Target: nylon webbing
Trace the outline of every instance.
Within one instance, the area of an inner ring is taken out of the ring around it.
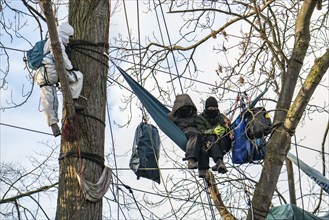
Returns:
[[[81,150],[80,154],[77,152],[70,151],[66,153],[60,153],[60,155],[58,159],[60,161],[66,158],[67,157],[73,157],[85,159],[89,160],[96,163],[101,166],[104,167],[105,167],[104,162],[105,162],[104,158],[98,155],[93,153],[83,152]]]

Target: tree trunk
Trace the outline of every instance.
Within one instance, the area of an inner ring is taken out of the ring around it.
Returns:
[[[77,112],[75,120],[71,127],[63,125],[63,132],[67,129],[73,129],[76,133],[76,140],[66,140],[62,136],[60,153],[61,152],[59,184],[56,219],[65,219],[69,220],[74,219],[102,219],[102,200],[95,202],[91,202],[86,200],[77,179],[77,173],[84,179],[94,183],[98,181],[104,167],[105,114],[106,102],[106,87],[108,67],[108,60],[102,53],[107,52],[109,32],[110,1],[104,0],[69,0],[69,22],[73,27],[75,31],[73,39],[87,41],[95,44],[84,44],[74,45],[72,49],[71,58],[72,64],[82,72],[84,77],[83,89],[81,95],[87,98],[87,107],[81,112]],[[63,109],[63,122],[65,122],[65,109]]]
[[[265,219],[270,207],[271,201],[280,173],[284,160],[290,148],[291,138],[299,122],[306,107],[316,88],[327,71],[329,67],[329,49],[327,49],[323,56],[315,60],[315,62],[312,68],[295,99],[288,111],[286,118],[281,126],[278,127],[274,132],[267,146],[267,154],[265,160],[264,166],[259,183],[257,185],[252,202],[254,208],[248,212],[248,219]]]

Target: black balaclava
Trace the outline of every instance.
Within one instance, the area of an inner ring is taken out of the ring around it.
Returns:
[[[219,113],[217,100],[213,97],[211,96],[208,98],[207,99],[205,103],[205,113],[209,118],[213,118],[217,117],[218,113]]]
[[[190,106],[184,106],[182,107],[177,110],[177,113],[179,116],[184,118],[190,116],[193,112],[193,108]]]

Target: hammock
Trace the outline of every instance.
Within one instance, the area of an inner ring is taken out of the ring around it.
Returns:
[[[142,103],[161,130],[173,141],[185,152],[187,140],[184,134],[167,116],[170,111],[150,93],[132,78],[121,68],[112,62],[120,72],[136,95]],[[248,108],[253,108],[262,96],[266,93],[267,89],[266,89],[249,104]],[[241,117],[241,114],[248,109],[244,109],[243,112],[237,117]],[[234,125],[236,121],[231,124]]]
[[[183,132],[169,119],[167,115],[170,111],[150,93],[139,84],[133,79],[122,69],[118,66],[115,65],[120,72],[123,76],[131,88],[147,110],[160,129],[172,140],[185,152],[187,140]]]

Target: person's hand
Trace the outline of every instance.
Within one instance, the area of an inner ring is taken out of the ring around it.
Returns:
[[[220,136],[224,135],[226,131],[226,128],[220,125],[219,125],[213,129],[213,134]]]

